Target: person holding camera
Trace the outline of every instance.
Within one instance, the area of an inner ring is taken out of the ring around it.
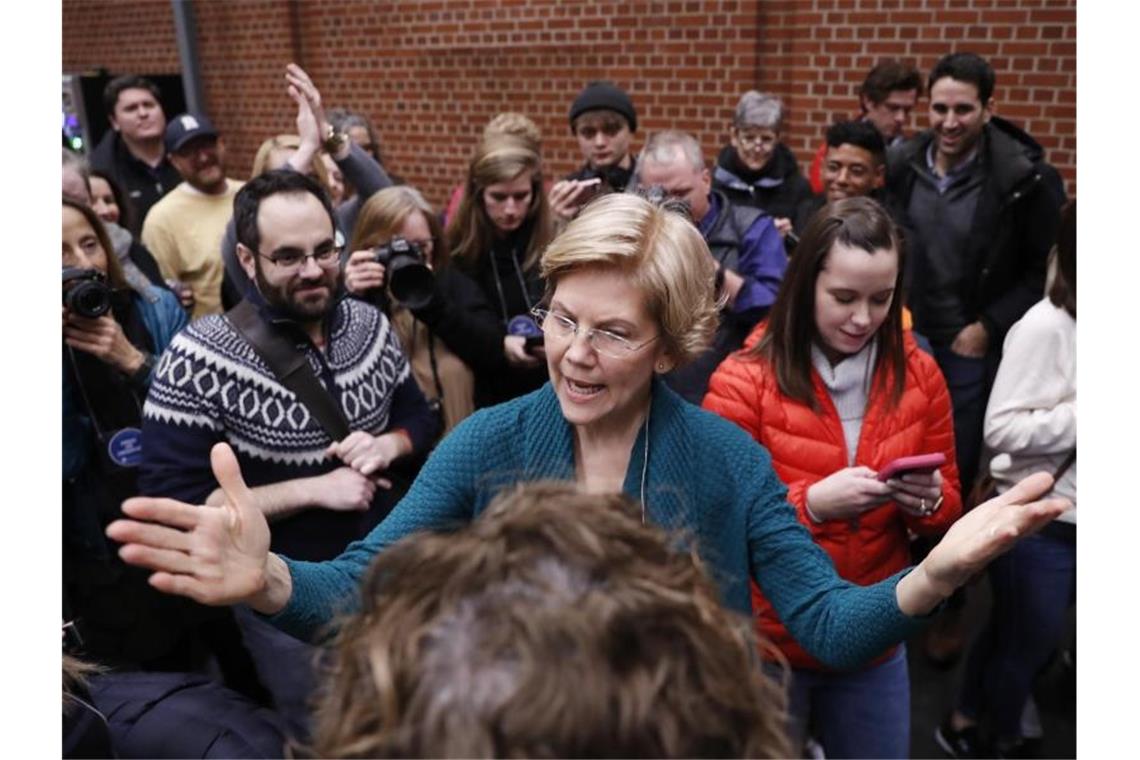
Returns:
[[[62,439],[63,549],[62,553],[63,609],[66,625],[65,652],[100,666],[88,685],[94,706],[107,717],[117,753],[128,757],[165,756],[199,757],[212,738],[225,737],[216,746],[273,756],[280,751],[284,737],[273,716],[247,697],[260,695],[231,612],[169,597],[150,586],[146,573],[124,563],[102,530],[121,515],[121,502],[140,493],[137,474],[142,452],[141,421],[143,404],[158,357],[188,320],[175,295],[161,287],[137,289],[125,279],[104,226],[92,208],[65,195],[62,201],[63,326]],[[169,726],[162,738],[138,727],[159,722]],[[219,665],[222,675],[228,689],[208,674]]]
[[[494,382],[482,383],[476,389],[476,407],[483,407],[509,400],[540,387],[548,379],[540,331],[530,313],[540,303],[544,286],[538,271],[539,257],[554,233],[542,175],[540,156],[530,141],[502,132],[485,137],[471,160],[463,200],[455,217],[449,222],[445,236],[455,265],[475,281],[499,317],[505,334],[500,351],[507,363]]]
[[[840,576],[862,586],[881,581],[909,565],[909,533],[933,537],[942,534],[961,514],[949,392],[933,358],[919,348],[901,324],[906,255],[887,210],[868,197],[837,200],[820,210],[806,227],[769,318],[748,337],[745,350],[732,355],[713,374],[703,406],[738,424],[769,451],[799,521],[831,558]],[[905,646],[884,648],[867,666],[840,671],[826,666],[795,642],[766,595],[753,586],[753,603],[759,632],[780,648],[792,668],[789,707],[794,738],[801,744],[809,730],[829,758],[909,756],[910,698]],[[913,470],[891,469],[894,459],[935,454]]]
[[[140,429],[143,405],[157,357],[188,320],[173,294],[163,288],[150,288],[151,300],[129,288],[102,223],[91,208],[64,195],[62,202],[63,455],[65,546],[75,551],[64,551],[66,585],[69,566],[82,567],[89,561],[113,565],[114,550],[102,539],[98,522],[110,523],[123,499],[139,494],[135,478],[141,450]],[[102,655],[104,645],[115,648],[123,644],[113,632],[104,638],[94,630],[83,637]],[[141,651],[116,653],[126,658],[163,653],[163,645],[152,639]],[[76,605],[93,600],[95,592],[88,588],[74,595]],[[77,572],[75,580],[92,579],[89,572]]]
[[[444,435],[474,411],[475,388],[479,383],[492,385],[507,367],[502,349],[504,332],[483,292],[469,277],[452,266],[442,231],[434,211],[419,191],[409,186],[395,186],[383,190],[371,197],[361,209],[345,269],[345,290],[386,310],[410,362],[414,377],[429,403],[442,418]]]

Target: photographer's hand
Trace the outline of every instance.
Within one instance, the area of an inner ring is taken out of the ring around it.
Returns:
[[[133,375],[142,365],[145,359],[144,354],[132,345],[115,319],[109,313],[95,319],[79,316],[64,309],[63,335],[65,343],[73,348],[93,355],[127,375]]]
[[[353,252],[346,263],[344,280],[346,289],[353,295],[360,295],[368,291],[383,287],[385,283],[385,266],[375,261],[375,255],[371,249],[362,249]]]

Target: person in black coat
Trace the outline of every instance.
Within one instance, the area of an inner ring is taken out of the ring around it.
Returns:
[[[743,95],[737,105],[730,133],[730,143],[720,151],[713,178],[714,188],[722,191],[733,203],[760,208],[773,218],[780,233],[786,238],[799,205],[812,195],[810,185],[801,172],[794,155],[781,141],[785,108],[779,98],[751,90]]]
[[[362,206],[345,267],[345,286],[349,294],[377,304],[389,314],[422,392],[442,418],[444,434],[475,410],[476,387],[489,387],[508,369],[503,349],[504,330],[481,289],[471,278],[451,265],[443,233],[434,211],[417,189],[405,185],[387,188],[374,195]],[[402,267],[393,257],[384,262],[377,254],[379,246],[399,257],[397,238],[413,245],[423,260],[423,267]]]

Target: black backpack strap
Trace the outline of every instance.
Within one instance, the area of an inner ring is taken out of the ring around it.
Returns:
[[[226,314],[227,319],[245,338],[256,352],[266,363],[281,384],[294,393],[321,425],[334,441],[340,441],[350,433],[349,424],[330,392],[321,383],[314,373],[306,357],[294,344],[260,316],[255,306],[244,299]]]

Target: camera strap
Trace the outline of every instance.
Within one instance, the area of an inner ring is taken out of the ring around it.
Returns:
[[[295,394],[334,441],[340,441],[351,432],[348,422],[332,395],[317,378],[305,354],[277,328],[263,319],[254,305],[244,299],[226,313],[226,317],[268,366],[279,382]]]

